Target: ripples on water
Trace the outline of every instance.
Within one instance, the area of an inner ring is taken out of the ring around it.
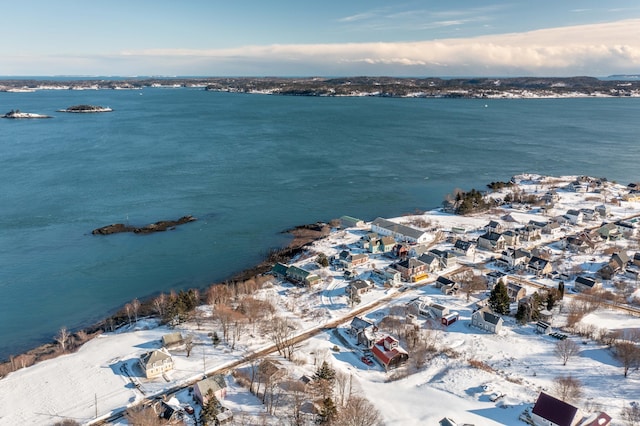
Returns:
[[[486,183],[526,172],[549,174],[590,174],[624,182],[637,179],[640,99],[477,100],[289,97],[216,93],[193,89],[145,89],[141,91],[41,91],[33,93],[0,93],[0,108],[55,115],[51,120],[0,120],[0,326],[0,358],[50,340],[61,326],[78,327],[97,321],[134,297],[143,297],[174,288],[199,287],[222,280],[260,260],[268,248],[287,244],[279,231],[298,224],[331,219],[347,214],[368,220],[436,207],[453,188],[483,188]],[[142,225],[164,219],[175,219],[189,213],[201,219],[170,232],[148,235],[92,236],[91,229],[119,221]],[[115,112],[100,114],[61,114],[56,109],[83,103],[110,106]]]

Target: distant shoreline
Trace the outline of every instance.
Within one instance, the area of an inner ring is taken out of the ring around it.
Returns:
[[[640,97],[640,79],[618,79],[614,76],[605,80],[592,77],[522,77],[500,78],[417,78],[361,77],[321,78],[317,77],[295,78],[259,77],[229,78],[225,77],[98,79],[59,80],[55,79],[0,79],[0,92],[11,93],[26,93],[41,90],[140,90],[146,88],[196,88],[214,92],[327,97],[370,97],[502,99],[606,97]]]

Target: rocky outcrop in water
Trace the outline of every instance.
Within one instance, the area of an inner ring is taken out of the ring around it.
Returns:
[[[138,234],[146,234],[156,232],[161,232],[172,229],[179,225],[180,225],[198,220],[190,215],[186,215],[175,221],[161,221],[141,227],[136,227],[120,223],[108,225],[100,228],[94,229],[92,232],[93,235],[108,235],[116,233],[131,232]]]

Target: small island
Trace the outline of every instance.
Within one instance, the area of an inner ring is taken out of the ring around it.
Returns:
[[[2,116],[2,118],[16,119],[20,119],[47,118],[51,118],[51,116],[40,114],[24,112],[22,112],[18,109],[14,110],[12,108],[12,110]]]
[[[59,112],[78,113],[94,113],[109,112],[113,111],[111,107],[106,107],[90,105],[82,104],[84,105],[77,105],[69,107],[65,109],[58,110]]]
[[[94,229],[92,232],[93,235],[107,235],[125,232],[132,232],[138,234],[147,234],[149,233],[166,231],[168,229],[174,229],[176,226],[191,222],[198,220],[189,214],[174,221],[161,221],[141,227],[138,227],[122,224],[121,223],[108,225],[100,228]]]

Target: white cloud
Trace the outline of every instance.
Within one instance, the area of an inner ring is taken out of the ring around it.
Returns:
[[[125,67],[127,73],[142,74],[156,74],[261,75],[263,69],[283,75],[307,74],[330,75],[337,73],[378,75],[392,73],[399,75],[600,75],[628,72],[640,73],[640,18],[602,24],[586,25],[480,37],[423,41],[363,43],[249,46],[236,48],[205,50],[181,49],[159,49],[140,51],[129,51],[107,57],[78,58],[73,61],[79,65],[110,66]],[[76,73],[100,73],[100,70],[88,69]],[[55,66],[61,66],[70,58],[62,58]],[[0,64],[0,75],[4,71]],[[117,70],[109,72],[125,72]]]

